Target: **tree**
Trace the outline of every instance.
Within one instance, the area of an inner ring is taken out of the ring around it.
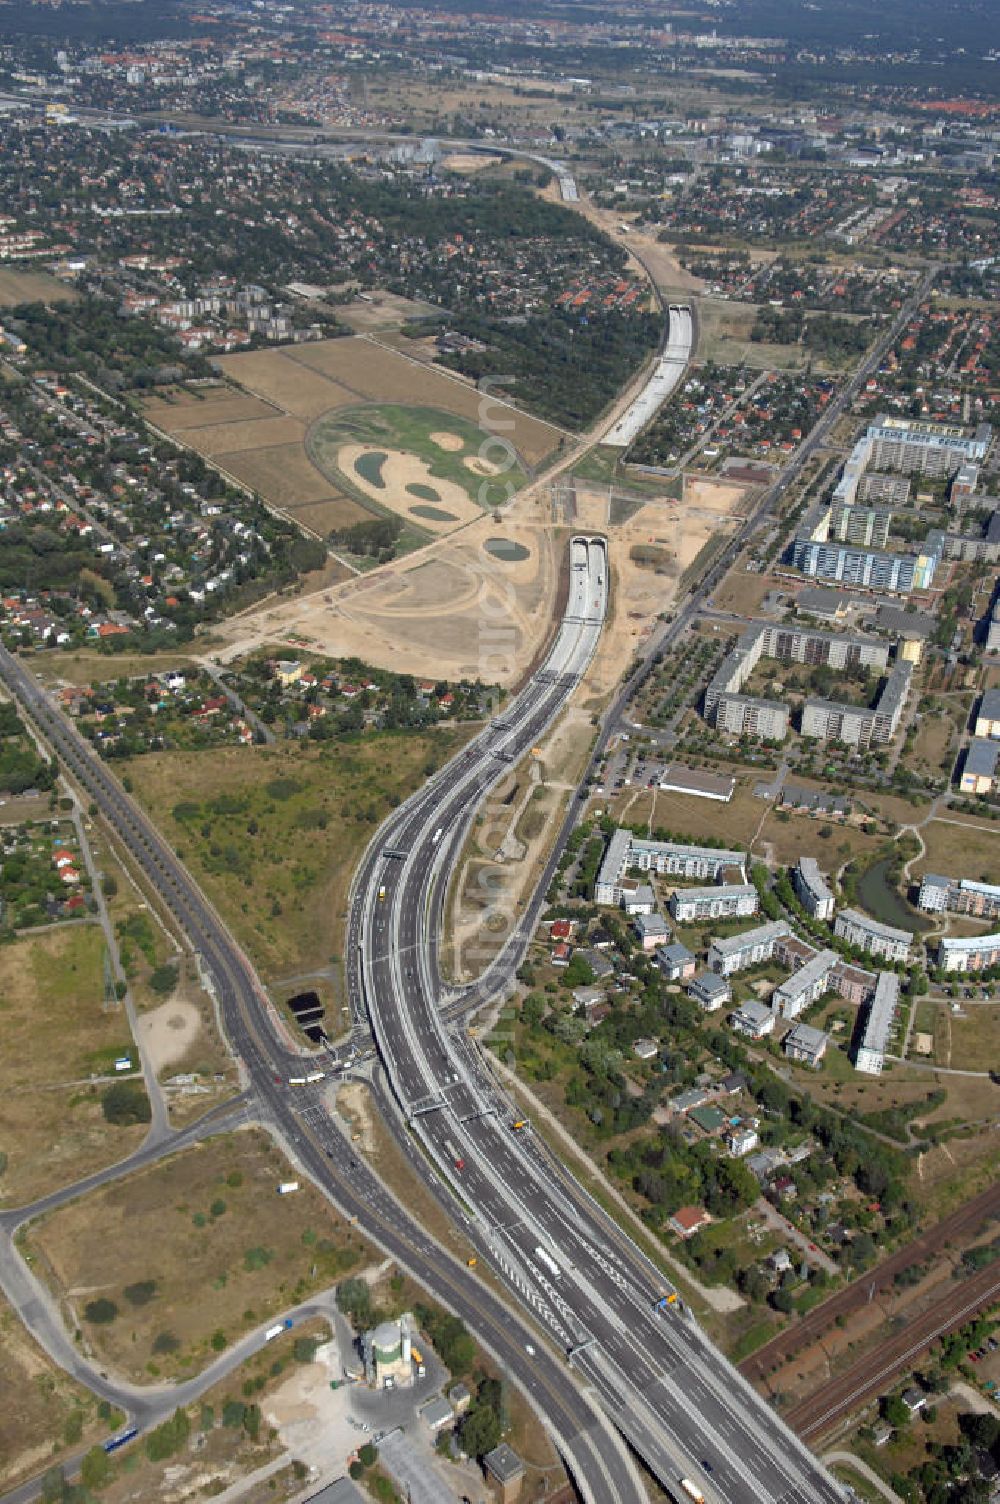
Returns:
[[[910,1412],[902,1399],[899,1395],[890,1395],[883,1401],[882,1410],[883,1416],[887,1423],[897,1428],[907,1425],[910,1419]]]
[[[119,1308],[113,1301],[105,1297],[100,1297],[84,1306],[84,1318],[88,1323],[96,1325],[104,1325],[112,1323],[117,1317],[119,1313]]]
[[[101,1446],[94,1446],[84,1456],[81,1466],[81,1481],[85,1488],[92,1490],[100,1490],[110,1480],[112,1469],[111,1460]]]
[[[113,1083],[103,1092],[101,1100],[102,1110],[106,1121],[117,1126],[127,1126],[151,1122],[151,1107],[144,1087],[136,1082],[122,1081]]]
[[[499,1418],[490,1405],[477,1403],[466,1415],[461,1428],[460,1438],[465,1451],[471,1456],[480,1458],[497,1446],[501,1438],[501,1426]]]

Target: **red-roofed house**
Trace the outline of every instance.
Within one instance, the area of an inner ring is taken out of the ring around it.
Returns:
[[[704,1226],[708,1225],[712,1220],[710,1214],[702,1208],[691,1206],[682,1206],[669,1218],[669,1227],[683,1239],[688,1239]]]

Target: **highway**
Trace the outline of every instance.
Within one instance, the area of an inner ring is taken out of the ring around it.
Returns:
[[[131,859],[197,951],[217,993],[228,1040],[242,1063],[248,1085],[248,1112],[275,1125],[301,1167],[345,1214],[433,1295],[465,1321],[478,1340],[521,1387],[552,1436],[588,1504],[644,1504],[645,1493],[627,1452],[590,1397],[567,1378],[564,1363],[541,1345],[529,1355],[538,1339],[513,1307],[438,1244],[406,1211],[359,1156],[322,1101],[331,1077],[314,1060],[289,1050],[251,965],[203,893],[150,822],[67,719],[57,709],[21,661],[0,646],[0,679],[59,757],[63,769],[95,803]],[[171,1412],[178,1401],[175,1393],[144,1408],[125,1387],[106,1380],[80,1358],[70,1364],[66,1342],[58,1342],[40,1321],[41,1291],[20,1259],[13,1270],[0,1264],[0,1287],[55,1361],[147,1425]],[[321,1079],[307,1085],[291,1085],[304,1071]]]
[[[528,1130],[514,1128],[515,1108],[500,1092],[466,1033],[443,1017],[436,951],[448,878],[475,812],[490,789],[537,742],[590,662],[606,611],[608,568],[604,539],[572,538],[569,597],[563,623],[544,664],[491,727],[386,821],[359,868],[352,891],[345,961],[352,1007],[368,1017],[393,1093],[431,1162],[472,1217],[470,1233],[481,1254],[543,1326],[640,1456],[675,1498],[685,1498],[680,1479],[691,1478],[710,1504],[823,1504],[845,1498],[843,1490],[711,1344],[682,1306],[655,1309],[668,1287],[655,1267],[569,1176],[559,1171]],[[510,979],[493,969],[491,986]]]

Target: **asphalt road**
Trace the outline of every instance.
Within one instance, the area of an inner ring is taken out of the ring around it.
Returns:
[[[785,1504],[842,1500],[845,1493],[678,1307],[655,1309],[666,1288],[659,1272],[569,1175],[556,1173],[549,1156],[527,1131],[514,1129],[515,1110],[500,1092],[466,1033],[443,1018],[436,952],[447,880],[472,818],[490,789],[537,742],[590,662],[607,605],[607,559],[604,539],[571,539],[570,589],[563,624],[544,663],[500,718],[387,821],[360,865],[352,891],[345,960],[351,1006],[369,1019],[389,1083],[404,1115],[436,1169],[471,1215],[469,1232],[481,1256],[547,1329],[644,1461],[675,1497],[684,1498],[680,1479],[691,1478],[710,1504]],[[519,948],[517,941],[490,970],[489,988],[509,984]]]
[[[56,752],[64,769],[94,802],[201,958],[216,988],[228,1039],[245,1069],[253,1115],[274,1125],[304,1171],[380,1247],[463,1320],[523,1390],[548,1428],[589,1504],[640,1504],[643,1489],[624,1448],[590,1398],[568,1379],[564,1365],[541,1344],[530,1357],[525,1350],[539,1340],[517,1313],[434,1241],[409,1215],[360,1159],[324,1107],[321,1100],[329,1075],[307,1085],[291,1085],[303,1072],[303,1056],[290,1050],[275,1026],[263,989],[249,962],[197,885],[139,808],[42,690],[22,662],[0,647],[0,678]],[[127,1388],[102,1376],[53,1331],[36,1283],[9,1243],[10,1257],[0,1263],[0,1285],[33,1333],[62,1367],[146,1425],[171,1412],[178,1401],[176,1390],[143,1408]],[[322,1065],[309,1061],[317,1075]]]

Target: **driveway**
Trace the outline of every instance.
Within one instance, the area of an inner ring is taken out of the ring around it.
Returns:
[[[823,1269],[829,1275],[837,1275],[841,1272],[838,1265],[827,1255],[815,1245],[770,1203],[763,1196],[754,1203],[754,1211],[758,1213],[766,1225],[799,1250],[810,1265]]]

